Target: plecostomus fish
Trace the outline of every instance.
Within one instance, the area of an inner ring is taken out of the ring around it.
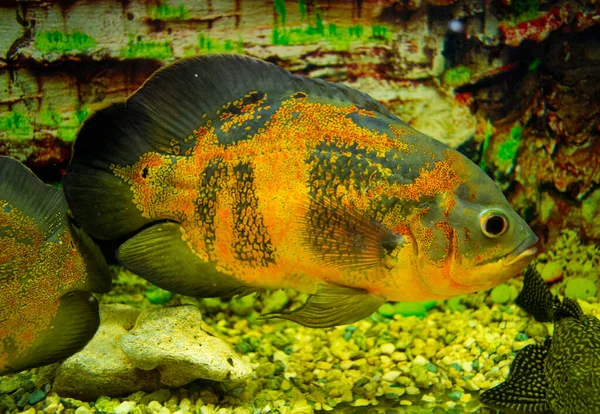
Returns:
[[[99,324],[98,304],[91,292],[106,292],[110,290],[111,278],[108,268],[100,251],[85,233],[70,222],[67,217],[67,203],[61,190],[42,183],[32,172],[16,160],[6,157],[0,157],[0,375],[44,365],[66,358],[84,347],[94,334]]]
[[[280,316],[309,326],[320,327],[350,323],[370,314],[386,301],[412,301],[440,299],[497,286],[523,269],[533,257],[537,237],[511,208],[493,180],[460,153],[408,126],[371,97],[345,86],[297,76],[264,61],[237,55],[212,55],[181,60],[158,71],[128,99],[97,112],[85,122],[77,138],[73,158],[62,183],[75,219],[94,237],[107,240],[124,239],[116,254],[122,265],[163,288],[191,296],[228,296],[255,288],[292,288],[313,294],[303,308]]]
[[[532,413],[583,414],[600,413],[600,320],[593,316],[584,314],[577,301],[566,297],[562,302],[552,295],[545,283],[534,267],[530,265],[525,272],[524,286],[516,301],[520,306],[533,315],[536,320],[543,322],[555,321],[554,335],[542,345],[529,345],[518,352],[512,364],[508,377],[505,382],[482,393],[480,399],[485,405],[510,413]]]

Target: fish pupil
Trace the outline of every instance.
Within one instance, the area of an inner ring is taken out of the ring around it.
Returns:
[[[499,235],[505,230],[506,224],[506,220],[501,216],[492,216],[487,220],[485,224],[485,228],[486,232],[492,235]]]

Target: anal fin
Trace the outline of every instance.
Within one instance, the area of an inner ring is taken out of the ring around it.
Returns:
[[[335,285],[321,284],[318,288],[316,293],[310,296],[305,304],[299,308],[291,312],[271,313],[264,315],[263,318],[280,318],[290,320],[309,327],[318,328],[330,327],[353,323],[368,316],[378,309],[382,304],[386,302],[385,298],[372,295],[363,290]]]
[[[122,244],[117,251],[117,260],[128,269],[162,288],[173,292],[191,296],[206,297],[217,297],[232,296],[246,290],[247,286],[241,281],[232,276],[218,271],[215,264],[201,259],[194,253],[183,239],[180,224],[172,222],[163,222],[146,228]]]
[[[5,372],[0,369],[0,375],[9,372],[18,372],[22,370],[45,365],[67,358],[82,349],[94,335],[99,325],[99,311],[97,299],[89,292],[75,291],[67,294],[60,298],[60,303],[56,315],[48,326],[40,332],[30,347],[11,358],[9,353],[9,362]]]

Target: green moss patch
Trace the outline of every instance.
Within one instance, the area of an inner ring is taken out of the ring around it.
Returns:
[[[95,47],[97,43],[95,39],[84,33],[79,32],[65,33],[58,31],[51,31],[49,32],[41,32],[36,35],[34,45],[41,53],[45,54],[53,52],[85,52]]]
[[[17,111],[13,111],[0,115],[0,131],[3,131],[9,135],[18,138],[26,137],[29,138],[33,135],[33,127],[30,119],[28,115],[22,112]]]
[[[172,58],[173,54],[168,41],[161,42],[155,41],[137,41],[130,39],[127,46],[121,49],[121,57],[126,59],[137,58],[144,58],[160,60],[166,60]]]
[[[183,4],[176,6],[172,6],[168,4],[159,4],[161,5],[151,7],[149,15],[152,19],[161,20],[186,20],[190,18],[190,12]]]
[[[455,86],[462,85],[470,81],[472,74],[471,70],[465,66],[458,66],[447,70],[444,74],[444,84],[451,86]]]

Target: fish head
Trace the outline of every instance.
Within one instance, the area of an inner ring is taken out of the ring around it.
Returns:
[[[496,184],[481,169],[466,158],[457,156],[452,160],[454,168],[459,172],[456,186],[452,191],[442,192],[420,203],[417,211],[409,221],[410,240],[416,250],[418,273],[422,284],[440,298],[447,298],[466,293],[486,290],[505,282],[525,268],[533,258],[536,251],[535,245],[538,239],[525,221],[512,208]]]
[[[554,412],[600,412],[600,320],[593,316],[581,314],[577,317],[565,317],[555,322],[555,329],[545,366],[545,371],[548,383],[547,398],[550,405]]]

